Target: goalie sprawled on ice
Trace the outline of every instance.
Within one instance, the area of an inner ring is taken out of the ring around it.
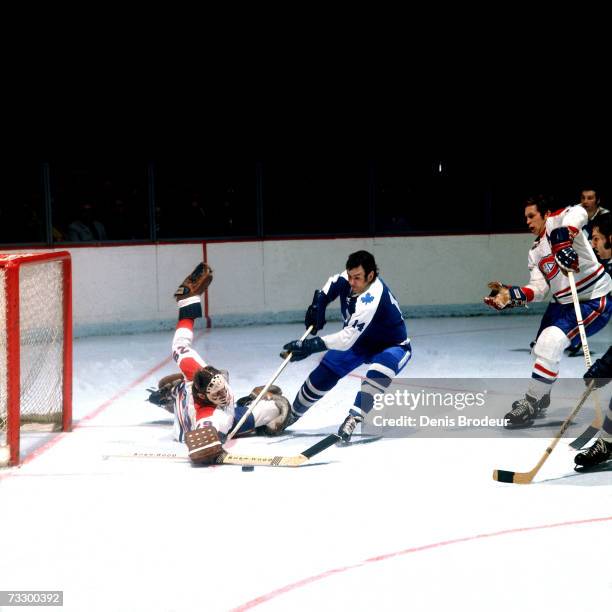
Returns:
[[[212,270],[204,261],[183,281],[175,293],[179,311],[178,321],[172,344],[172,354],[181,372],[166,376],[159,381],[157,389],[150,389],[149,401],[166,409],[174,415],[174,432],[176,440],[185,442],[188,446],[190,459],[197,463],[212,463],[223,453],[222,440],[246,412],[251,402],[258,396],[261,388],[254,389],[248,396],[235,400],[235,395],[229,384],[228,371],[218,369],[207,363],[192,346],[195,319],[202,317],[201,296],[212,281]],[[238,431],[238,435],[256,429],[261,433],[274,435],[282,431],[289,413],[289,403],[278,387],[272,386],[255,407]]]

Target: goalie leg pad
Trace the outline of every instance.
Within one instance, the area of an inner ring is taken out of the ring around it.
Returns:
[[[291,409],[291,405],[288,399],[281,395],[274,395],[273,398],[265,403],[273,403],[274,405],[276,415],[265,423],[263,429],[264,434],[272,436],[281,434],[283,432],[287,425]],[[255,409],[255,411],[263,403],[263,399]],[[258,419],[256,415],[256,424]]]
[[[188,454],[191,461],[195,464],[209,464],[214,463],[217,458],[224,453],[223,447],[217,431],[211,424],[205,424],[200,428],[190,431],[185,434],[185,442],[188,448]]]
[[[282,395],[282,389],[275,385],[270,385],[264,397],[266,399],[270,399],[272,395]],[[261,385],[256,387],[251,391],[250,395],[254,400],[259,394],[263,389],[265,385]]]
[[[248,407],[260,394],[264,387],[262,384],[261,386],[255,387],[248,396],[241,397],[237,400],[236,405],[240,407]],[[278,395],[282,395],[282,389],[275,385],[271,385],[266,393],[262,398],[262,400],[268,400],[273,399],[273,396]]]

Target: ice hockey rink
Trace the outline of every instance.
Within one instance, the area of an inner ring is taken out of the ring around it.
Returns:
[[[146,389],[176,369],[169,356],[172,331],[145,334],[79,338],[74,343],[74,431],[49,437],[33,433],[23,444],[31,452],[20,467],[0,471],[0,590],[63,590],[65,611],[89,611],[370,610],[579,611],[608,609],[612,598],[610,547],[612,540],[612,470],[579,475],[573,471],[573,452],[567,444],[584,426],[573,426],[530,485],[502,484],[491,479],[494,468],[529,471],[544,453],[549,439],[368,438],[356,435],[354,446],[329,448],[300,468],[257,467],[249,473],[236,466],[192,467],[188,461],[169,458],[133,458],[134,452],[186,454],[184,446],[172,441],[172,416],[146,401]],[[414,356],[401,375],[408,377],[528,377],[532,366],[528,348],[540,321],[535,315],[407,320]],[[284,343],[304,333],[301,324],[203,329],[199,321],[195,347],[210,363],[228,370],[238,396],[267,381],[281,363],[278,353]],[[338,429],[359,387],[360,370],[346,378],[285,435],[278,438],[253,437],[230,441],[228,449],[256,454],[295,454]],[[291,400],[321,355],[288,366],[276,381]],[[581,377],[585,369],[583,357],[564,357],[559,375]],[[611,344],[612,332],[607,328],[591,339],[595,359]],[[589,406],[581,423],[588,423],[593,413]],[[331,332],[340,324],[328,323]]]

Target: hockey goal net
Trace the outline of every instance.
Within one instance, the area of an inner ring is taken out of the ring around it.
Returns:
[[[71,429],[72,368],[71,258],[67,251],[53,253],[0,255],[0,467],[20,463],[20,435],[27,431],[67,431]]]

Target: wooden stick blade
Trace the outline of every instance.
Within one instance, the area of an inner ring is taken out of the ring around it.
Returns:
[[[499,482],[518,484],[528,484],[532,482],[534,476],[533,471],[531,472],[524,473],[502,470],[494,470],[493,479]]]

